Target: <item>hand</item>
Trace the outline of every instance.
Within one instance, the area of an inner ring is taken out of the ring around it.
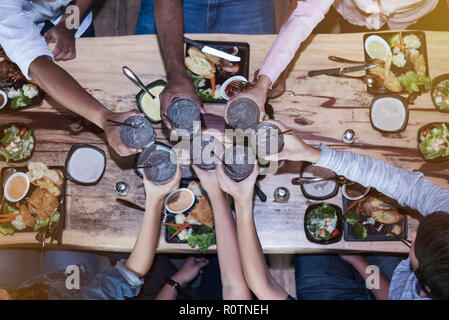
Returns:
[[[179,283],[183,288],[189,283],[195,279],[202,272],[202,268],[206,266],[209,262],[209,260],[202,258],[188,257],[181,268],[180,268],[176,274],[171,277],[171,279]]]
[[[174,98],[181,97],[185,97],[190,98],[197,102],[200,107],[201,113],[206,113],[202,103],[197,94],[193,85],[192,81],[186,76],[179,76],[175,78],[169,80],[167,85],[161,93],[160,95],[161,109],[161,114],[166,116],[168,107],[170,103]],[[174,129],[168,121],[163,116],[162,118],[164,123],[170,130]]]
[[[266,156],[264,160],[277,161],[281,160],[302,161],[308,161],[314,163],[318,162],[322,150],[309,146],[294,132],[283,134],[284,140],[284,148],[280,153],[272,155]],[[282,123],[278,121],[272,120],[268,120],[265,122],[270,122],[278,126],[282,132],[292,129]]]
[[[253,87],[247,90],[241,92],[227,102],[225,108],[225,120],[228,124],[228,120],[226,119],[227,109],[233,101],[239,98],[248,98],[254,101],[258,105],[260,112],[260,117],[259,121],[263,121],[266,113],[265,110],[265,103],[267,98],[267,94],[271,81],[268,77],[262,75],[257,81]]]
[[[218,181],[222,190],[232,196],[236,202],[242,203],[251,202],[253,197],[254,192],[254,188],[259,171],[259,166],[258,168],[257,162],[251,175],[245,179],[239,182],[235,181],[226,175],[223,169],[223,164],[217,164],[216,174],[217,174]]]
[[[76,58],[76,52],[75,37],[76,29],[71,30],[67,29],[65,25],[65,21],[61,20],[57,25],[45,33],[44,37],[47,43],[56,43],[53,53],[54,57],[56,61],[63,60],[70,60]]]
[[[103,127],[109,144],[121,157],[126,156],[137,153],[141,151],[140,149],[134,149],[127,146],[122,142],[120,135],[120,125],[115,124],[107,121],[108,119],[123,122],[129,117],[134,115],[145,116],[142,114],[135,110],[121,113],[114,113],[112,112],[103,119]]]
[[[153,183],[147,179],[145,175],[144,175],[143,179],[146,196],[146,202],[147,200],[146,206],[156,205],[164,200],[165,197],[172,192],[178,189],[182,175],[182,169],[178,163],[176,173],[172,180],[165,184],[160,185]]]
[[[279,77],[276,82],[272,85],[272,88],[268,90],[267,95],[268,99],[273,99],[278,97],[282,95],[285,92],[286,88],[286,76],[287,72],[285,70]],[[254,79],[253,82],[257,82],[260,70],[257,70],[254,75]]]
[[[218,195],[222,195],[222,191],[219,184],[216,173],[216,170],[204,170],[195,165],[192,165],[193,168],[200,181],[200,183],[202,187],[207,193],[209,197],[209,198],[213,198]]]

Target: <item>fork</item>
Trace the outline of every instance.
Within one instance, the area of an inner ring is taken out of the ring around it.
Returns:
[[[389,230],[387,225],[376,221],[374,224],[374,229],[381,234],[388,235],[386,236],[391,236],[395,237],[398,240],[402,242],[407,246],[410,248],[411,248],[411,243],[409,240],[405,239],[394,233]]]

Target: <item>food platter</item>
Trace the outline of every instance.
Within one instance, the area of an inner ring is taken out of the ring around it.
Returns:
[[[199,65],[192,59],[186,61],[186,67],[189,77],[193,82],[195,88],[202,102],[225,103],[226,99],[221,96],[220,88],[226,80],[234,76],[242,76],[247,79],[249,75],[249,66],[250,48],[248,43],[240,42],[210,41],[196,40],[201,43],[227,53],[233,54],[241,58],[240,62],[234,62],[230,65],[226,64],[226,60],[213,56],[206,56],[195,47],[186,43],[186,60],[189,56],[196,55],[202,55],[200,59],[208,68],[202,76],[197,73],[202,73],[204,68],[200,68],[195,74],[191,69],[197,70],[196,66]],[[212,97],[212,81],[215,81],[215,93]]]
[[[383,86],[376,88],[367,86],[368,92],[375,95],[397,93],[406,93],[413,94],[404,87],[404,80],[411,84],[407,87],[410,89],[412,85],[410,79],[412,79],[411,74],[407,77],[404,76],[409,72],[413,72],[416,74],[421,74],[428,78],[429,76],[429,69],[426,37],[424,32],[420,31],[404,31],[400,32],[384,32],[368,33],[363,36],[363,43],[364,53],[366,62],[370,61],[371,57],[368,52],[369,50],[366,46],[370,37],[378,37],[384,40],[390,47],[392,56],[391,61],[391,70],[394,75],[402,85],[402,90],[398,91],[392,91]],[[367,69],[367,74],[374,72],[376,68]],[[430,90],[430,79],[428,79],[428,87],[426,91]],[[412,92],[416,95],[420,90]],[[401,77],[405,79],[401,81]]]
[[[19,163],[28,161],[32,157],[36,144],[36,140],[34,136],[34,130],[26,124],[16,122],[12,122],[0,126],[0,160],[7,161],[5,162]]]
[[[366,229],[366,238],[362,239],[355,237],[354,226],[349,223],[344,222],[344,240],[347,241],[399,241],[395,238],[384,234],[380,234],[374,227],[374,226],[367,223],[368,219],[362,212],[359,216],[359,221]],[[398,224],[403,232],[398,233],[400,238],[407,239],[408,226],[407,219],[407,213],[405,209],[401,207],[394,201],[383,195],[376,190],[375,189],[371,189],[366,198],[370,196],[377,197],[381,197],[381,196],[395,204],[394,206],[400,214],[404,216],[402,222],[401,220]],[[348,207],[354,202],[343,197],[343,211],[346,212]],[[390,224],[392,225],[387,225],[388,230],[393,230],[395,224]]]
[[[417,137],[418,149],[424,161],[432,163],[439,162],[443,162],[449,159],[449,131],[449,122],[433,122],[423,126],[418,130]],[[421,140],[423,135],[428,136],[429,143],[432,143],[432,145],[428,145],[428,148],[431,148],[431,153],[436,153],[437,157],[430,157],[423,152],[424,148],[420,148]],[[442,152],[446,150],[447,155],[438,155],[438,152],[434,149],[438,149]],[[435,137],[432,131],[435,129],[439,130],[437,132]],[[442,137],[437,137],[439,133]]]
[[[181,179],[180,188],[187,188],[193,191],[196,196],[196,199],[193,206],[188,210],[182,213],[178,213],[178,215],[185,216],[182,220],[191,216],[190,213],[199,208],[194,208],[202,205],[200,203],[202,197],[206,195],[201,195],[202,191],[198,179]],[[207,237],[210,245],[216,244],[215,237],[215,233],[214,229],[201,224],[196,225],[192,224],[191,227],[186,229],[186,234],[193,234],[197,233],[201,238],[201,234],[203,231],[206,239]],[[171,237],[176,230],[169,225],[165,225],[164,230],[165,228],[164,236],[166,243],[178,244],[182,243],[191,245],[192,240],[182,239],[178,236]],[[164,209],[164,217],[163,219],[164,223],[172,224],[176,224],[176,215],[171,213],[166,209]],[[206,206],[210,212],[206,213],[213,216],[212,209],[208,206]],[[198,249],[202,252],[205,251]]]
[[[20,233],[36,233],[36,239],[41,245],[46,238],[51,238],[51,241],[56,240],[58,244],[61,244],[62,236],[61,230],[63,230],[66,213],[66,179],[64,175],[64,166],[49,166],[48,169],[52,171],[57,171],[60,179],[60,183],[56,184],[41,179],[37,182],[32,182],[24,198],[18,202],[10,202],[3,197],[4,191],[4,185],[7,179],[7,171],[12,169],[16,172],[28,173],[31,170],[27,167],[6,167],[2,168],[0,178],[1,210],[1,214],[7,214],[6,211],[14,210],[22,220],[25,215],[36,223],[32,227],[28,222],[26,227],[20,230],[15,227],[11,222],[0,224],[5,230],[9,230],[9,234]],[[59,195],[51,194],[47,188],[54,188],[57,186]],[[23,213],[22,210],[28,211]]]

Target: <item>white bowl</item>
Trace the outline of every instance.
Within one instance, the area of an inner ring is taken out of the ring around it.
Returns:
[[[343,195],[346,199],[354,201],[354,200],[358,200],[363,198],[370,192],[370,188],[368,187],[365,192],[361,196],[357,197],[350,197],[346,192],[346,185],[345,183],[342,187],[342,193]]]
[[[190,189],[186,188],[180,188],[178,189],[166,196],[164,203],[165,209],[169,212],[175,214],[182,213],[188,210],[192,207],[196,200],[195,195]],[[173,211],[168,208],[167,204],[167,200],[174,194],[182,191],[186,191],[191,194],[192,198],[192,200],[190,204],[184,209],[180,211]]]
[[[8,201],[13,202],[17,202],[21,200],[25,197],[28,192],[30,185],[30,180],[28,176],[25,173],[21,172],[17,172],[9,177],[5,184],[4,191],[4,196]],[[23,195],[19,198],[17,199],[11,198],[7,192],[9,184],[15,177],[16,177],[19,176],[24,177],[27,182],[27,185],[26,190]]]
[[[8,99],[6,92],[5,92],[2,90],[0,90],[0,96],[4,97],[3,98],[3,102],[0,106],[0,110],[6,106]]]
[[[232,81],[239,80],[247,83],[248,81],[245,77],[238,75],[227,79],[222,85],[220,89],[221,96],[225,99],[228,100],[232,99],[225,93],[226,86],[227,87]]]
[[[365,50],[367,53],[371,58],[374,58],[367,49],[369,44],[373,41],[379,42],[381,44],[386,48],[386,54],[384,58],[380,60],[382,60],[385,61],[389,52],[391,55],[391,49],[387,42],[382,38],[380,36],[374,35],[370,35],[365,41]]]

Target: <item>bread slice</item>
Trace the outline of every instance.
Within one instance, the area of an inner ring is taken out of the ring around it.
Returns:
[[[185,58],[185,64],[188,69],[194,73],[207,79],[211,79],[215,77],[216,70],[214,64],[210,61],[207,58],[202,52],[195,47],[190,47],[188,50],[188,54],[189,56]]]

